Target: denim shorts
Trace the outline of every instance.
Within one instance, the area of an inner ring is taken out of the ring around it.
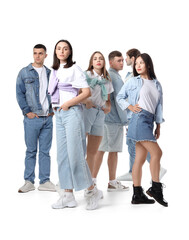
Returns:
[[[143,109],[142,108],[141,112],[135,113],[133,113],[130,121],[127,134],[127,138],[133,140],[137,142],[144,141],[148,141],[157,142],[153,133],[154,123],[154,114],[151,113]]]
[[[98,151],[109,152],[122,152],[123,144],[123,127],[122,125],[110,124],[104,124],[104,134],[100,145]]]
[[[89,134],[90,135],[99,136],[103,136],[104,124],[105,115],[103,110],[100,108],[93,108],[87,109],[84,105],[84,116],[85,132]]]

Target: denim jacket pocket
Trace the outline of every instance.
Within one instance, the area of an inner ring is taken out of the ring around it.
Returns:
[[[25,78],[24,81],[25,84],[30,84],[34,82],[36,80],[33,78]]]

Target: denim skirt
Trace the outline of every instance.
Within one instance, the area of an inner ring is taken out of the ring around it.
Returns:
[[[153,133],[154,123],[154,114],[151,113],[143,109],[142,108],[141,112],[135,113],[133,113],[130,121],[127,134],[127,138],[133,140],[137,142],[144,141],[148,141],[157,142]]]

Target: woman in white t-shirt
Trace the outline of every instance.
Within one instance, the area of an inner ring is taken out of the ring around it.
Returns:
[[[92,174],[93,171],[93,167],[96,155],[103,135],[105,114],[109,113],[111,109],[110,97],[110,93],[114,92],[110,77],[106,69],[105,65],[105,61],[104,57],[102,53],[97,51],[92,54],[90,59],[88,68],[86,72],[85,72],[88,84],[89,84],[91,92],[91,96],[82,102],[85,104],[84,111],[85,130],[87,135],[87,161]]]
[[[152,204],[156,201],[147,198],[147,197],[143,192],[141,185],[142,171],[142,167],[146,159],[148,153],[149,151],[151,157],[150,164],[150,168],[152,179],[152,186],[147,190],[147,194],[152,197],[158,202],[167,208],[168,204],[164,199],[162,190],[163,186],[159,179],[160,166],[160,162],[162,154],[162,151],[157,142],[160,135],[160,124],[164,122],[163,115],[163,97],[161,84],[156,78],[154,71],[153,63],[151,58],[148,54],[144,53],[137,56],[133,68],[134,77],[128,80],[123,86],[117,96],[117,100],[122,110],[127,110],[127,116],[130,121],[127,134],[127,138],[135,142],[136,142],[135,149],[136,154],[132,172],[134,194],[132,198],[132,204]],[[154,132],[154,122],[157,124]]]
[[[79,67],[72,60],[72,45],[66,40],[59,40],[55,46],[53,63],[48,90],[50,95],[56,119],[57,154],[58,170],[60,187],[64,190],[60,198],[56,203],[52,205],[52,208],[57,209],[68,207],[74,207],[77,205],[73,193],[73,189],[77,191],[88,188],[89,194],[87,200],[87,210],[97,209],[98,200],[103,197],[102,192],[95,187],[94,186],[92,181],[91,174],[85,159],[86,145],[82,106],[79,104],[85,99],[90,96],[90,89],[87,83],[85,75]]]

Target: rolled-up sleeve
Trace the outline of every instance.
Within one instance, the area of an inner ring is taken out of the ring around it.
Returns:
[[[128,108],[128,106],[131,104],[126,101],[128,97],[128,90],[127,92],[128,86],[128,82],[126,82],[122,87],[118,94],[116,98],[116,100],[118,104],[123,111]]]

